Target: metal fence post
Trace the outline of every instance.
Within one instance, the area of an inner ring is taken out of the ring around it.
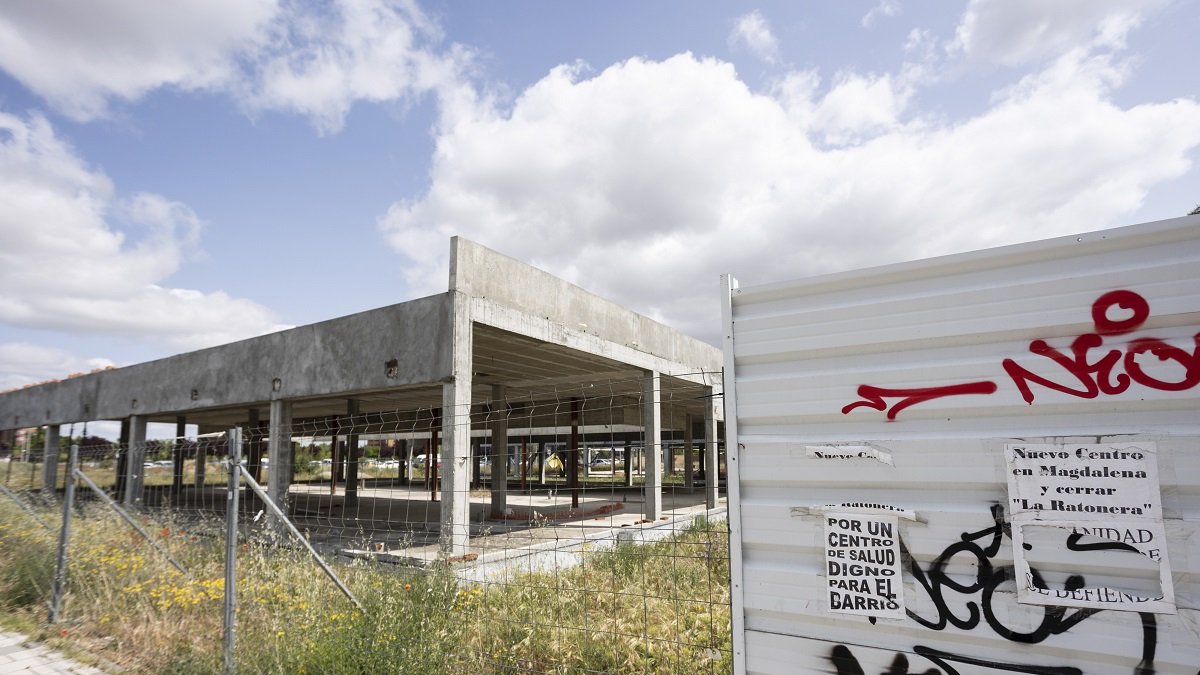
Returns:
[[[236,555],[239,505],[239,486],[241,455],[241,428],[231,428],[228,433],[228,445],[230,454],[228,467],[229,475],[227,495],[224,617],[224,672],[228,675],[233,675],[236,671],[235,642],[236,630]]]
[[[73,444],[70,447],[63,505],[63,512],[60,530],[55,572],[53,584],[49,620],[51,624],[56,623],[60,617],[62,601],[67,578],[67,566],[69,538],[75,486],[74,473],[78,457],[78,446]]]

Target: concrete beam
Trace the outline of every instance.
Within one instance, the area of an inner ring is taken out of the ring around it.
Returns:
[[[58,464],[60,455],[60,425],[50,424],[45,429],[42,486],[44,491],[51,496],[55,494],[57,483]]]
[[[129,416],[129,433],[127,446],[125,470],[126,470],[125,487],[123,502],[128,507],[140,507],[143,503],[145,470],[144,466],[146,446],[147,418],[141,415]]]
[[[488,304],[515,310],[520,314],[541,319],[560,330],[567,326],[600,342],[628,349],[629,353],[617,361],[673,375],[695,369],[719,371],[722,357],[719,349],[587,291],[562,279],[461,237],[454,237],[451,242],[450,271],[450,289],[487,302],[475,304],[478,309]],[[644,357],[654,357],[669,363],[686,364],[682,370],[652,366],[643,361]],[[491,324],[489,320],[473,313],[474,320]]]
[[[450,294],[442,294],[181,355],[0,394],[0,427],[17,428],[92,419],[121,419],[131,415],[150,416],[259,404],[277,398],[292,399],[388,389],[400,386],[441,382],[450,376]]]
[[[622,344],[607,340],[574,324],[562,324],[529,311],[524,311],[496,303],[489,298],[473,298],[472,318],[478,323],[597,356],[629,365],[641,370],[653,370],[691,383],[706,384],[711,378],[711,373],[720,369],[720,350],[700,342],[710,350],[698,349],[695,354],[688,350],[673,350],[685,352],[679,356],[695,360],[679,361],[644,351],[638,343]]]
[[[650,371],[644,375],[643,406],[643,415],[645,462],[645,503],[644,518],[655,522],[662,516],[662,490],[663,464],[661,430],[661,377],[658,372]]]

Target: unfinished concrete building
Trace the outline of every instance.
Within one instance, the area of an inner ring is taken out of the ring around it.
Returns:
[[[721,417],[720,350],[532,267],[461,238],[451,240],[449,288],[445,293],[229,344],[0,394],[0,430],[45,426],[46,480],[53,485],[60,425],[97,420],[121,420],[126,452],[118,469],[116,491],[125,505],[140,506],[145,494],[143,456],[148,422],[163,423],[197,425],[201,433],[220,432],[236,426],[259,429],[269,466],[269,493],[278,504],[288,502],[297,437],[312,436],[325,420],[341,417],[368,421],[338,428],[348,439],[348,471],[353,471],[358,436],[381,430],[403,430],[406,439],[426,435],[425,447],[440,450],[441,466],[429,461],[440,496],[440,550],[449,557],[469,552],[469,502],[472,480],[478,481],[480,440],[507,450],[512,411],[544,428],[636,429],[644,449],[644,518],[658,520],[662,509],[663,433],[672,428],[686,439],[687,454],[700,439],[709,509],[716,505],[718,424]],[[509,461],[489,463],[491,512],[504,514]],[[203,476],[183,478],[177,458],[174,490],[203,489]],[[349,474],[342,484],[346,500],[354,498],[359,483]],[[663,400],[671,400],[670,419],[663,419]],[[574,433],[568,433],[568,451],[579,447]],[[588,405],[595,397],[610,402],[602,407]],[[690,457],[684,483],[691,485]],[[579,465],[569,453],[569,471]]]

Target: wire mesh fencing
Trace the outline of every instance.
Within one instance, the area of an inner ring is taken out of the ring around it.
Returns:
[[[10,497],[0,496],[2,570],[39,569],[29,585],[7,573],[1,578],[5,611],[34,612],[52,591],[55,547],[67,512],[71,523],[61,615],[46,636],[57,636],[134,672],[568,672],[725,673],[731,669],[728,534],[718,485],[725,473],[711,387],[639,388],[609,384],[542,390],[511,399],[502,391],[462,412],[433,407],[366,411],[355,401],[339,416],[251,415],[233,431],[138,443],[78,443],[75,504],[63,513],[61,502],[70,473],[65,452],[52,500],[33,477],[4,485]],[[137,521],[133,528],[89,483]],[[7,596],[18,586],[35,589],[15,601]],[[15,476],[28,473],[18,461]]]

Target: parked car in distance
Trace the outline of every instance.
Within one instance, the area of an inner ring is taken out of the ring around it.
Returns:
[[[425,467],[428,460],[427,455],[423,454],[414,456],[412,463],[413,468],[420,468]],[[442,463],[440,456],[437,461],[437,467],[441,469]]]

